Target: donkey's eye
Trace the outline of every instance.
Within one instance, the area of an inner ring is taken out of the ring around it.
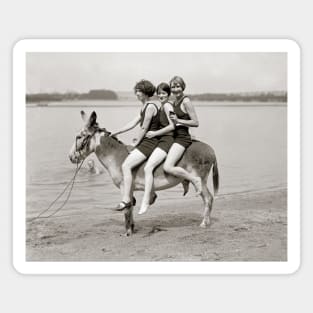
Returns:
[[[83,137],[79,135],[78,136],[77,134],[76,139],[81,139]]]

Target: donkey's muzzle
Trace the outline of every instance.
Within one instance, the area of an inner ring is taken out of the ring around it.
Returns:
[[[80,155],[78,152],[75,152],[71,154],[70,153],[69,158],[72,163],[77,163],[78,159],[79,161]]]

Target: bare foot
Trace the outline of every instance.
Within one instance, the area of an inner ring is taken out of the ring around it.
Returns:
[[[142,204],[139,211],[138,212],[139,215],[144,214],[147,210],[149,207],[150,206],[146,204]]]
[[[202,182],[200,177],[195,177],[192,182],[195,188],[196,194],[197,195],[201,195],[202,191]]]

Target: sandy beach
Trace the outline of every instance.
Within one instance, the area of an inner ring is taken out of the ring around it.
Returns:
[[[215,199],[211,226],[205,229],[199,227],[202,217],[202,203],[198,198],[194,197],[178,200],[160,200],[144,215],[137,215],[138,207],[134,208],[134,214],[136,233],[129,237],[120,236],[124,231],[124,214],[96,205],[90,204],[89,210],[83,213],[73,210],[57,213],[60,215],[46,219],[39,219],[27,224],[26,261],[287,261],[287,189],[276,190],[242,193],[220,196]]]

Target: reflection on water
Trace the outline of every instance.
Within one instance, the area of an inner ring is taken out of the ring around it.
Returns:
[[[272,106],[249,106],[245,104],[238,106],[227,105],[219,106],[219,102],[207,106],[203,102],[195,104],[201,127],[192,130],[192,134],[198,139],[210,144],[214,149],[217,156],[220,175],[220,194],[225,194],[255,190],[286,187],[287,183],[287,107],[282,105]],[[27,209],[31,212],[36,212],[54,200],[73,176],[76,166],[69,162],[68,153],[77,132],[83,125],[80,117],[81,103],[77,103],[73,106],[61,107],[56,106],[46,107],[28,107],[26,111],[27,119],[26,175],[27,179]],[[78,174],[71,200],[72,205],[89,206],[93,203],[103,207],[115,204],[120,198],[118,190],[113,185],[106,171],[102,174],[96,175],[89,173],[86,165]],[[106,106],[94,106],[90,103],[84,103],[86,113],[96,109],[100,126],[112,131],[127,122],[138,113],[140,106],[133,102],[131,106],[121,102],[113,102]],[[160,199],[181,197],[182,187],[178,186],[172,189],[160,192]],[[118,137],[125,142],[130,142],[137,129]],[[190,191],[190,197],[195,195]],[[102,166],[97,162],[96,166]],[[95,159],[95,155],[90,156]],[[119,105],[114,107],[115,103]]]

